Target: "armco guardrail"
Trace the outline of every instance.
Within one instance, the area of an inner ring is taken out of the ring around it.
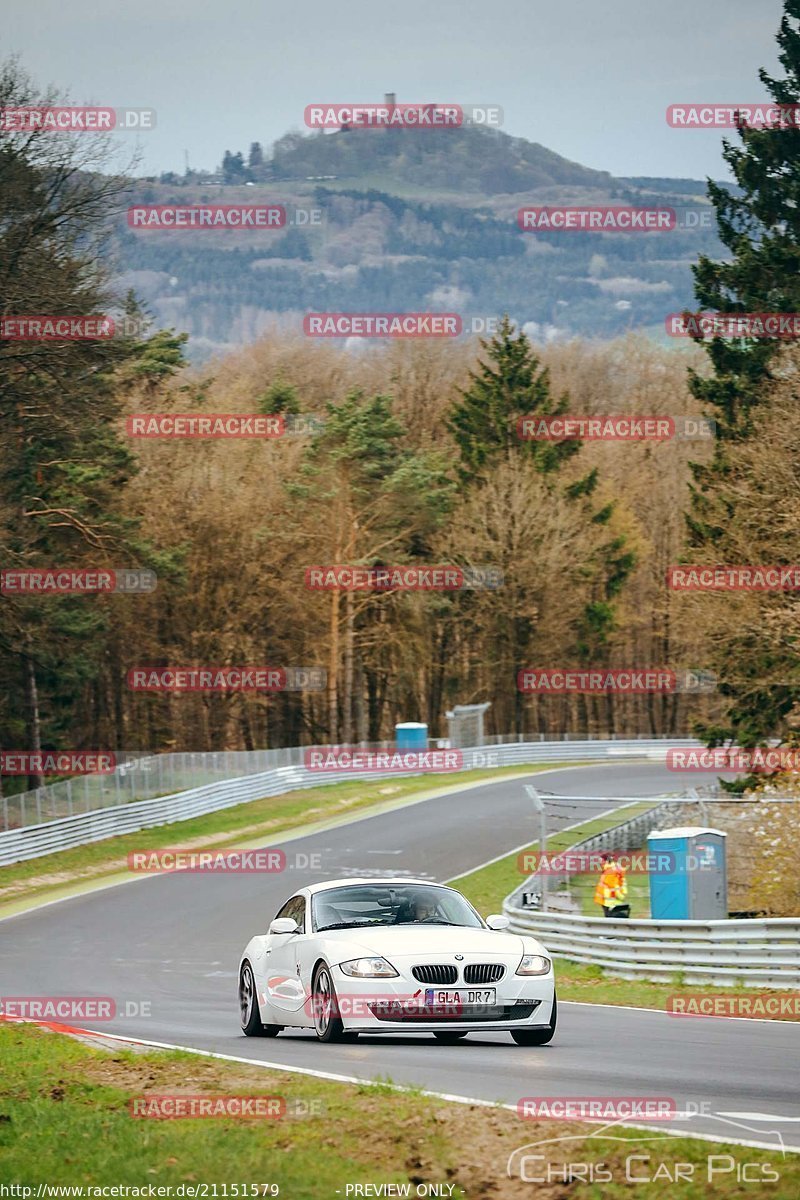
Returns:
[[[528,912],[506,902],[503,906],[513,932],[532,935],[541,941],[550,953],[574,962],[598,965],[626,979],[642,978],[657,981],[702,985],[758,985],[776,989],[800,988],[800,917],[702,921],[612,920],[559,913]]]
[[[266,771],[223,780],[153,799],[114,804],[112,800],[105,806],[51,820],[44,820],[0,832],[0,867],[82,844],[186,819],[253,800],[328,783],[392,776],[399,772],[337,772],[333,775],[310,770],[299,764],[305,752],[301,747],[290,750],[260,753],[278,753],[298,760]],[[591,761],[629,755],[663,759],[670,747],[702,745],[694,739],[641,739],[602,741],[589,739],[585,741],[522,742],[463,749],[463,769],[555,762]],[[447,783],[447,773],[431,773],[432,785]]]
[[[109,774],[91,774],[63,779],[34,789],[0,797],[0,831],[20,828],[113,806],[172,795],[209,784],[268,772],[277,768],[303,765],[305,752],[312,747],[284,747],[249,751],[173,752],[154,754],[141,751],[116,752],[117,767]],[[618,739],[613,736],[583,736],[566,733],[555,739],[536,734],[496,735],[475,744],[490,754],[497,747],[503,747],[503,761],[512,761],[512,746],[538,746],[538,759],[583,757],[584,743],[588,741],[601,747],[598,753],[602,757],[604,742],[615,743],[608,753],[623,755],[646,753],[645,746],[695,744],[677,739],[664,740],[656,738]],[[393,749],[393,742],[359,743],[363,750]],[[527,761],[524,750],[521,759]]]
[[[312,785],[297,777],[305,773],[302,768],[285,767],[267,773],[205,786],[167,797],[100,809],[0,834],[0,867],[91,842],[187,819],[254,800]]]

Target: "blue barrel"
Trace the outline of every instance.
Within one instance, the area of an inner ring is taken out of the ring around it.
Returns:
[[[398,750],[428,750],[428,727],[426,723],[405,722],[396,724],[395,729],[396,746]]]

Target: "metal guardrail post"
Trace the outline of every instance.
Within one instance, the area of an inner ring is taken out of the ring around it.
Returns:
[[[701,822],[704,826],[708,824],[707,810],[705,800],[700,797],[696,789],[693,788],[688,791],[689,798],[695,800],[699,806],[700,818]]]
[[[540,798],[537,788],[531,785],[525,785],[524,789],[533,802],[535,811],[539,814],[540,824],[539,849],[540,857],[546,853],[547,843],[547,819],[545,803]],[[545,872],[541,877],[541,909],[544,913],[547,909],[547,876]]]

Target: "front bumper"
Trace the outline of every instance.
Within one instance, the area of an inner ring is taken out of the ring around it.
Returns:
[[[463,1006],[435,1010],[424,1006],[424,985],[400,977],[384,980],[358,980],[347,976],[338,968],[334,969],[339,1015],[346,1030],[353,1032],[392,1033],[486,1030],[504,1031],[547,1026],[551,1019],[555,989],[553,974],[534,977],[507,976],[496,985],[495,1005]]]

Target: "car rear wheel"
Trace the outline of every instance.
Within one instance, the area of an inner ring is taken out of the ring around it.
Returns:
[[[512,1031],[512,1037],[518,1045],[544,1045],[550,1042],[555,1034],[557,1021],[557,1000],[554,994],[551,1017],[548,1025],[537,1029],[521,1029]]]
[[[314,1029],[319,1042],[337,1042],[354,1040],[354,1034],[345,1032],[342,1020],[338,1015],[338,1004],[335,990],[329,968],[324,964],[320,964],[315,973],[312,985]]]
[[[239,999],[241,1015],[241,1026],[245,1035],[249,1037],[274,1037],[282,1030],[283,1026],[277,1025],[264,1025],[261,1020],[258,1005],[254,975],[250,963],[246,961],[242,965],[239,984]]]
[[[443,1031],[439,1032],[435,1032],[434,1037],[438,1040],[446,1044],[453,1044],[467,1036],[467,1031]]]

